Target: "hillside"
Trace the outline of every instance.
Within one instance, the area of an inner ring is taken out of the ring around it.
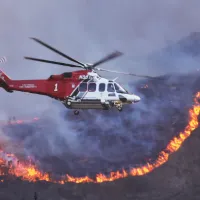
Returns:
[[[127,199],[136,199],[140,200],[147,199],[164,199],[183,200],[188,198],[192,200],[200,198],[200,186],[199,181],[200,177],[199,173],[200,167],[199,142],[200,144],[200,130],[198,129],[192,133],[191,137],[188,138],[179,150],[170,157],[168,162],[147,175],[138,177],[131,177],[115,181],[116,182],[97,184],[81,184],[67,183],[63,185],[42,182],[32,183],[15,179],[11,181],[10,179],[0,183],[1,199],[8,200],[14,199],[19,200],[33,199],[34,193],[36,192],[39,200],[48,200],[52,199],[61,200],[65,199],[74,200],[84,199],[88,200],[109,199],[123,200]]]
[[[78,117],[73,115],[71,111],[65,111],[61,112],[58,120],[53,116],[45,114],[37,123],[32,124],[5,126],[2,129],[2,136],[6,135],[7,141],[0,140],[0,146],[5,151],[9,151],[22,160],[28,155],[35,158],[38,171],[28,169],[28,165],[24,167],[16,167],[13,173],[16,176],[11,175],[10,166],[3,166],[4,162],[0,161],[0,171],[4,173],[0,182],[0,199],[5,200],[9,200],[13,199],[18,200],[34,199],[35,192],[39,200],[69,200],[85,200],[114,199],[118,200],[133,199],[141,200],[146,199],[170,199],[174,200],[195,199],[199,199],[200,195],[199,173],[200,167],[200,156],[199,152],[200,134],[200,128],[195,129],[182,145],[178,151],[169,156],[169,160],[162,165],[146,175],[130,177],[109,182],[105,182],[97,184],[93,183],[83,183],[79,184],[73,183],[57,184],[50,182],[38,181],[44,179],[40,173],[47,172],[60,179],[61,175],[66,174],[77,177],[90,176],[94,181],[98,174],[102,173],[107,175],[114,171],[124,169],[128,172],[131,168],[142,167],[148,162],[151,164],[155,162],[160,154],[164,149],[167,155],[172,152],[176,145],[180,145],[180,140],[166,150],[166,148],[173,138],[178,136],[188,126],[188,121],[191,117],[189,110],[194,104],[194,99],[195,95],[200,89],[200,75],[198,71],[188,74],[169,74],[150,80],[142,80],[134,84],[130,83],[129,88],[135,93],[141,97],[141,102],[132,106],[126,106],[122,113],[116,110],[106,111],[84,111]],[[194,35],[182,40],[178,45],[192,52],[191,48],[187,47],[188,42],[198,37]],[[22,181],[21,178],[28,179],[39,180],[35,182]],[[167,51],[171,51],[176,48],[172,46]],[[195,122],[189,124],[193,127]]]
[[[138,146],[127,146],[134,143],[127,143],[127,132],[118,136],[112,132],[112,127],[109,128],[110,133],[103,135],[99,133],[98,128],[94,129],[93,124],[88,123],[89,127],[81,134],[85,134],[82,141],[89,140],[90,135],[87,130],[93,130],[92,135],[100,139],[104,148],[111,144],[106,142],[111,137],[113,141],[112,145],[116,144],[116,150],[119,140],[124,141],[130,152],[130,158],[128,152],[121,148],[120,151],[121,155],[125,155],[124,159],[112,160],[100,157],[87,157],[86,161],[82,163],[82,159],[81,155],[72,153],[63,158],[70,161],[63,163],[61,155],[57,157],[49,155],[50,156],[39,157],[36,153],[41,162],[40,166],[47,171],[46,164],[51,162],[55,172],[62,171],[77,176],[83,176],[86,170],[92,176],[99,172],[108,173],[110,168],[115,171],[123,167],[127,168],[130,164],[134,167],[135,164],[143,165],[146,161],[147,156],[154,160],[160,151],[164,149],[172,138],[177,135],[183,130],[188,123],[188,109],[192,107],[194,94],[200,90],[199,83],[200,79],[197,74],[192,74],[183,76],[166,76],[161,80],[152,80],[138,83],[137,91],[142,95],[143,99],[141,106],[133,107],[131,112],[128,107],[120,114],[124,124],[120,124],[121,128],[127,131],[134,130],[133,136],[137,138]],[[117,180],[113,182],[107,182],[99,184],[87,183],[78,184],[72,183],[66,183],[63,185],[44,182],[29,183],[16,178],[10,175],[3,177],[4,182],[1,182],[1,199],[33,199],[35,191],[41,200],[52,199],[95,199],[120,199],[118,200],[138,198],[139,199],[155,199],[188,199],[186,198],[194,199],[200,196],[199,187],[199,177],[198,172],[200,168],[199,144],[200,140],[200,129],[198,129],[188,138],[177,152],[171,155],[168,162],[146,175],[137,177],[131,177]],[[36,126],[14,126],[4,129],[13,139],[23,140],[37,131],[43,121]],[[130,123],[130,119],[126,119],[126,111],[132,113],[141,115],[142,124]],[[117,120],[116,115],[117,112],[112,112],[108,111],[108,116],[100,112],[99,116]],[[149,115],[154,116],[155,120],[144,123]],[[83,120],[87,123],[85,115],[80,115],[80,119],[76,119],[77,122]],[[154,142],[153,148],[149,152],[144,149],[151,144]],[[143,105],[149,105],[155,109],[144,109]],[[65,117],[73,119],[75,116],[69,114]],[[93,116],[95,114],[90,112],[86,114]],[[145,141],[145,146],[141,145],[141,141]],[[159,112],[153,110],[158,108]],[[143,87],[143,85],[148,85],[148,87]],[[71,164],[74,168],[69,168]],[[150,131],[156,131],[152,134]],[[38,148],[41,148],[38,142]],[[172,83],[173,87],[168,83]],[[117,152],[118,157],[120,152]],[[164,116],[161,120],[162,115]]]

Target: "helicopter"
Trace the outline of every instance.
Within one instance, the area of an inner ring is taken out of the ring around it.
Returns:
[[[74,114],[77,115],[79,114],[79,110],[86,109],[97,109],[108,110],[113,107],[117,108],[121,112],[124,104],[133,104],[138,102],[142,99],[138,96],[130,93],[125,89],[118,83],[116,82],[116,78],[112,80],[109,80],[100,76],[96,71],[103,71],[123,74],[147,78],[154,78],[150,76],[143,76],[130,73],[126,73],[122,72],[109,70],[97,67],[100,65],[108,61],[123,55],[120,51],[115,51],[96,62],[92,64],[84,63],[80,62],[56,49],[48,44],[36,38],[29,38],[31,39],[56,53],[73,62],[77,64],[71,64],[60,62],[30,57],[24,57],[25,59],[35,61],[59,65],[76,68],[82,68],[81,70],[70,72],[65,72],[61,74],[55,75],[51,75],[48,79],[32,80],[13,80],[7,75],[2,71],[0,69],[0,86],[6,91],[10,93],[15,91],[19,91],[27,93],[32,93],[40,95],[45,95],[49,97],[57,100],[63,103],[66,108],[74,110]]]

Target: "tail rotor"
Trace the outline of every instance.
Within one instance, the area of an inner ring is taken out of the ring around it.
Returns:
[[[7,60],[5,56],[4,56],[0,58],[0,63],[4,63],[8,61]]]

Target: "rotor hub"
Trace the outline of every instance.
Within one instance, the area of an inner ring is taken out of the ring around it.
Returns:
[[[93,64],[87,63],[85,64],[84,65],[87,70],[92,70],[93,68]]]

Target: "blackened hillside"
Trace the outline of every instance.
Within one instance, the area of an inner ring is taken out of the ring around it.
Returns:
[[[131,166],[140,165],[144,163],[150,158],[155,159],[159,152],[164,149],[170,140],[186,127],[188,120],[188,111],[193,104],[193,98],[196,92],[200,90],[200,74],[197,70],[189,74],[175,74],[165,75],[153,80],[142,80],[135,85],[130,83],[130,88],[141,97],[141,102],[132,106],[128,106],[124,108],[123,112],[114,111],[85,111],[80,113],[80,116],[74,116],[72,112],[68,111],[60,114],[66,121],[66,126],[60,123],[65,128],[61,129],[51,118],[43,119],[37,125],[14,127],[5,127],[4,132],[10,137],[13,144],[22,140],[24,150],[32,155],[40,161],[40,169],[46,171],[51,171],[56,174],[69,173],[67,174],[78,176],[88,175],[93,176],[97,173],[101,172],[106,173]],[[0,184],[0,199],[33,199],[35,191],[39,200],[55,199],[57,200],[70,199],[83,200],[114,199],[118,200],[129,199],[167,199],[180,200],[189,199],[200,199],[200,193],[199,175],[200,165],[199,147],[200,137],[200,130],[196,129],[193,133],[177,152],[172,155],[167,163],[156,169],[151,173],[141,177],[131,177],[110,183],[94,184],[75,184],[67,183],[63,185],[42,182],[30,183],[16,179],[12,180],[8,176],[4,177],[5,181]],[[176,60],[181,48],[181,56],[186,55],[198,57],[199,41],[198,32],[184,39],[176,45],[166,48],[161,54],[153,55],[160,63],[176,65]],[[52,147],[59,149],[59,151],[53,151]],[[13,153],[19,153],[17,150]],[[167,56],[168,60],[164,60]]]

